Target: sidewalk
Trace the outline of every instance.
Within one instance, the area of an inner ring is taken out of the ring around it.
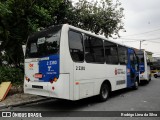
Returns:
[[[5,99],[6,100],[1,101],[0,104],[0,110],[11,106],[18,106],[26,104],[31,103],[37,102],[45,100],[50,99],[50,98],[40,96],[27,94],[25,93],[26,94],[22,93],[14,93],[16,94],[8,95],[7,96]]]

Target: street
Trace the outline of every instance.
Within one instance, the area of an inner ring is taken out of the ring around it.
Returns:
[[[56,100],[54,99],[42,102],[37,103],[29,104],[22,106],[15,107],[3,109],[2,111],[48,111],[160,111],[160,78],[152,78],[151,82],[148,84],[144,84],[140,86],[139,86],[138,90],[126,89],[121,90],[113,92],[112,93],[110,97],[106,102],[102,102],[102,103],[97,102],[95,97],[85,99],[73,102],[72,101],[62,100]],[[151,118],[155,120],[157,118]],[[145,119],[147,118],[143,118],[141,119]]]

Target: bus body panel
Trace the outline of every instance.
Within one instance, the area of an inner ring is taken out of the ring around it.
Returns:
[[[39,72],[38,61],[37,63],[38,59],[34,58],[35,59],[25,59],[25,77],[29,77],[32,81],[35,80],[33,81],[38,81],[39,79],[34,77],[34,74]]]
[[[24,93],[27,93],[35,95],[47,96],[51,96],[49,94],[48,87],[48,83],[46,82],[27,82],[25,79],[24,84]],[[34,89],[33,87],[34,85]]]
[[[68,53],[66,52],[65,56],[67,59],[67,60],[66,66],[63,66],[69,70],[69,68],[71,72],[70,76],[73,76],[70,78],[73,78],[73,85],[74,89],[73,92],[74,100],[76,100],[88,97],[95,95],[98,95],[100,91],[100,88],[102,84],[105,80],[108,80],[110,83],[112,87],[112,91],[119,90],[117,89],[122,89],[127,87],[126,70],[126,66],[124,65],[115,65],[105,64],[101,64],[85,63],[87,62],[80,63],[74,62],[72,61],[70,53],[68,48],[69,48],[69,43],[65,42],[66,44]],[[70,26],[68,28],[66,27],[67,30],[71,29],[76,30],[83,33],[90,34],[92,33]],[[67,64],[68,62],[70,65]],[[68,37],[68,36],[69,35],[65,36]],[[71,60],[72,62],[70,62]],[[72,67],[73,65],[73,69]],[[94,34],[93,35],[94,37]],[[66,67],[67,66],[69,67]],[[75,71],[72,71],[73,70]],[[115,73],[116,72],[118,73]]]
[[[70,93],[69,95],[70,91],[70,87],[69,82],[70,84],[70,78],[69,74],[60,74],[60,76],[57,81],[58,82],[54,82],[53,84],[48,83],[48,89],[50,97],[58,98],[65,99],[70,99]],[[54,91],[53,89],[54,86]]]
[[[64,35],[64,37],[61,37],[62,40],[60,40],[61,43],[60,47],[65,48],[63,49],[60,48],[59,54],[61,55],[51,55],[47,57],[25,59],[25,77],[27,77],[31,80],[29,82],[25,80],[24,81],[24,92],[27,93],[39,95],[43,96],[47,96],[64,99],[73,99],[73,94],[70,95],[70,92],[72,88],[70,87],[71,85],[70,80],[71,82],[70,74],[69,76],[70,71],[65,71],[64,63],[66,57],[65,56],[66,52],[63,51],[66,51],[65,47],[68,48],[64,45],[67,43],[61,41],[67,41],[67,40]],[[42,77],[40,78],[35,78],[35,74],[38,73],[42,74]],[[50,83],[55,77],[59,79],[56,82]],[[64,34],[63,30],[63,28],[62,31]],[[67,64],[69,65],[68,62]],[[64,32],[65,30],[64,28]]]
[[[73,75],[74,75],[73,70],[73,62],[70,56],[70,53],[68,48],[69,48],[68,36],[68,32],[69,28],[68,25],[64,24],[66,25],[63,25],[61,33],[62,34],[64,35],[61,35],[60,44],[60,73],[65,74],[69,74],[69,82],[68,86],[69,90],[69,100],[74,100],[74,84],[73,86],[74,82]],[[65,79],[64,80],[65,82]]]
[[[69,92],[70,92],[69,83],[70,83],[69,74],[60,74],[59,79],[58,78],[57,82],[52,83],[48,82],[31,82],[31,81],[29,82],[25,81],[24,84],[24,93],[34,94],[38,95],[51,97],[65,99],[70,99]]]
[[[113,65],[101,64],[83,63],[74,63],[74,83],[76,95],[75,100],[79,99],[92,96],[94,95],[98,95],[100,91],[100,88],[102,84],[105,80],[107,80],[111,83],[112,89],[110,90],[114,91],[119,89],[126,88],[127,81],[126,80],[126,74],[125,76],[126,70],[126,66],[118,65]],[[77,83],[79,84],[76,84]]]

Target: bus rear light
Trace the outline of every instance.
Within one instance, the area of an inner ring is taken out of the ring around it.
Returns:
[[[79,82],[74,83],[77,85],[79,85]]]
[[[58,80],[56,77],[52,80],[55,82]]]
[[[29,83],[30,79],[31,78],[26,77],[25,76],[26,81],[28,81]]]
[[[52,90],[54,90],[55,89],[53,85]]]
[[[50,83],[53,83],[53,80],[50,80]]]
[[[50,83],[57,82],[58,78],[55,77],[54,79],[50,80]]]

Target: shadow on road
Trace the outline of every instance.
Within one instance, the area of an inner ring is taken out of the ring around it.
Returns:
[[[78,109],[78,110],[84,107],[89,106],[94,104],[98,104],[97,99],[96,101],[96,97],[89,97],[91,98],[86,98],[81,100],[75,101],[66,100],[58,99],[53,99],[46,101],[38,103],[30,104],[23,106],[20,107],[23,108],[29,108],[33,109],[31,108],[38,110],[50,110],[55,111],[53,110],[58,111],[72,111]]]
[[[89,106],[97,105],[98,104],[102,104],[98,101],[97,96],[93,96],[95,97],[86,98],[81,100],[75,101],[64,100],[58,99],[52,99],[47,101],[43,101],[38,103],[29,104],[24,106],[21,106],[21,108],[30,108],[36,110],[42,110],[63,111],[68,110],[66,111],[80,110],[86,107],[86,106],[90,107]],[[134,90],[130,88],[131,89],[125,89],[119,90],[112,92],[111,93],[110,98],[107,100],[109,101],[113,99],[115,97],[121,96],[122,98],[126,93],[131,92],[135,92]],[[106,102],[107,104],[107,101]]]
[[[80,110],[86,107],[87,105],[88,107],[91,106],[99,104],[103,104],[98,101],[97,96],[93,96],[95,97],[86,98],[81,100],[76,101],[72,101],[59,99],[52,99],[45,101],[40,102],[38,103],[28,104],[24,106],[20,106],[20,107],[26,109],[24,108],[28,109],[27,108],[29,109],[30,108],[34,110],[50,110],[55,111],[53,110],[58,111],[58,110],[61,111],[65,111],[65,110],[69,111],[69,110],[71,111]],[[127,89],[116,90],[118,91],[111,92],[110,99],[109,97],[108,101],[112,100],[112,99],[120,96],[121,97],[125,97],[127,93],[131,92],[135,92],[136,91],[131,88],[125,88]],[[143,90],[143,87],[145,87],[151,84],[153,82],[152,80],[149,84],[145,82],[142,82],[139,87],[141,87],[138,89]],[[106,102],[107,104],[107,101]]]
[[[140,86],[146,86],[152,81],[149,82],[145,81],[141,81]]]

